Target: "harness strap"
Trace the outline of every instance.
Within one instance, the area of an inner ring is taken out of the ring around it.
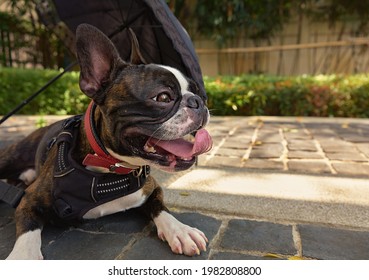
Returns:
[[[16,186],[10,185],[0,180],[0,201],[2,201],[8,204],[14,208],[16,208],[24,194],[25,193],[23,189]]]

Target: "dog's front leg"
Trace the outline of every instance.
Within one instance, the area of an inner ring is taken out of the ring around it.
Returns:
[[[30,231],[26,232],[18,236],[12,251],[7,258],[7,260],[42,260],[43,258],[41,251],[41,229],[37,229]]]
[[[161,187],[156,187],[146,202],[142,207],[145,212],[152,218],[157,228],[157,232],[160,239],[164,241],[167,241],[172,251],[177,254],[184,254],[190,256],[199,255],[201,251],[206,251],[206,245],[208,241],[204,233],[197,229],[184,224],[179,221],[172,215],[168,211],[163,202],[163,193]]]
[[[22,199],[15,212],[16,234],[16,241],[13,249],[7,259],[35,259],[33,260],[43,259],[41,251],[41,232],[44,224],[45,216],[48,211],[46,205],[48,200],[45,196],[45,192],[41,197],[39,190],[43,188],[40,185],[40,180],[37,180],[27,188],[26,193]]]

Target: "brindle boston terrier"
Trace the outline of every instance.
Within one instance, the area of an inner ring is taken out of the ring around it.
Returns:
[[[187,169],[193,165],[197,155],[207,152],[212,146],[211,138],[203,127],[209,122],[209,112],[203,101],[199,96],[196,84],[174,68],[155,64],[146,65],[123,62],[112,42],[100,31],[90,25],[84,24],[78,27],[76,35],[77,43],[77,55],[81,70],[80,77],[80,88],[92,101],[85,114],[62,121],[36,131],[20,142],[0,151],[0,178],[8,178],[18,174],[23,181],[28,184],[24,195],[15,211],[16,229],[16,243],[7,259],[42,259],[41,246],[41,231],[44,224],[56,218],[68,221],[91,219],[136,207],[140,207],[155,223],[159,238],[167,241],[172,251],[178,254],[195,255],[206,249],[207,238],[200,230],[185,225],[172,216],[164,205],[162,190],[150,174],[149,164],[157,166],[166,171],[178,171]],[[29,170],[29,160],[24,160],[26,149],[33,161],[37,171]],[[136,63],[142,57],[139,52],[133,52]]]

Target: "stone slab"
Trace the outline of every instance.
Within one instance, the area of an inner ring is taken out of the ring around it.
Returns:
[[[298,226],[301,238],[303,251],[303,255],[319,259],[334,260],[360,260],[362,259],[369,260],[369,232],[364,232],[324,227],[313,225],[300,225]]]
[[[268,253],[278,253],[290,255],[293,255],[297,253],[293,240],[292,231],[292,227],[285,225],[254,221],[233,219],[234,220],[229,221],[228,227],[221,241],[221,247],[225,249],[240,250],[256,251]]]

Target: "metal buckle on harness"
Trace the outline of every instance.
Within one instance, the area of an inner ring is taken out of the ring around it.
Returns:
[[[121,168],[121,167],[123,168],[132,169],[131,173],[137,169],[137,166],[129,164],[130,163],[121,162],[119,163],[115,163],[115,164],[110,166],[109,169],[109,171],[114,172],[117,168]]]
[[[142,186],[141,185],[141,179],[145,180],[149,174],[150,172],[150,167],[147,165],[143,166],[141,166],[133,171],[132,173],[135,178],[136,176],[138,183],[138,187]],[[141,178],[141,175],[143,175],[143,178]]]
[[[147,177],[150,173],[150,166],[146,165],[142,166],[141,166],[137,169],[133,171],[133,175],[138,178],[139,177],[143,174],[144,178],[148,178]]]

